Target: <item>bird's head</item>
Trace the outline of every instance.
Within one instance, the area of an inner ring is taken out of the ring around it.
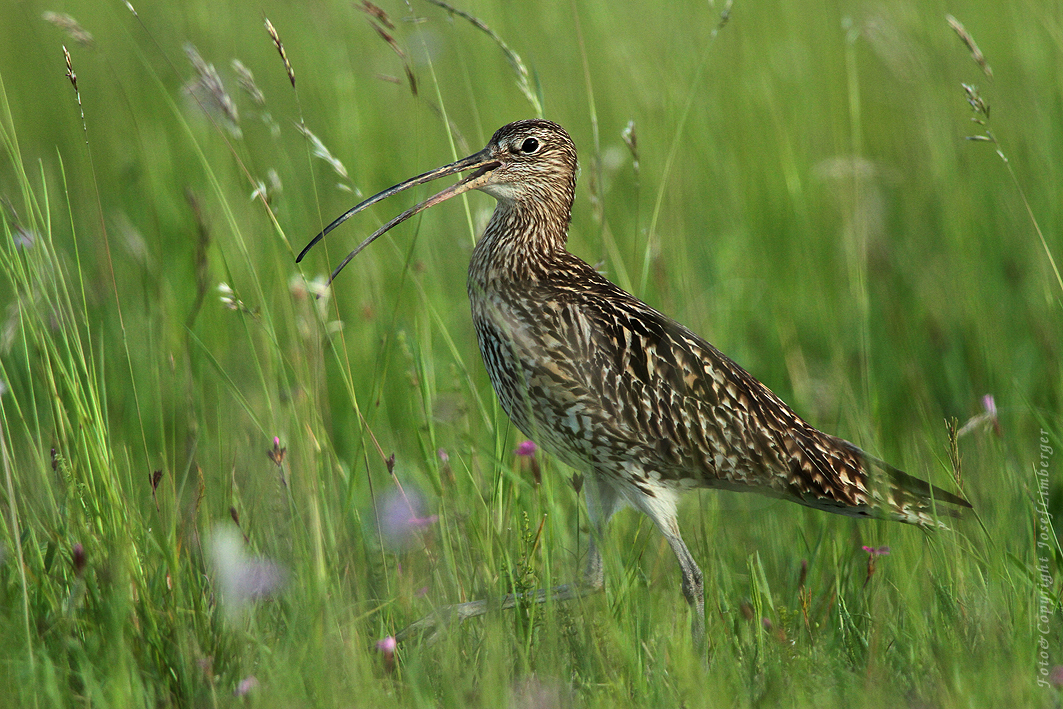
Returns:
[[[470,190],[478,189],[490,195],[506,206],[519,208],[523,205],[567,220],[572,203],[577,169],[576,149],[572,139],[560,125],[543,119],[529,119],[508,124],[496,131],[485,148],[463,159],[419,175],[374,195],[346,212],[330,224],[305,247],[296,260],[300,261],[313,246],[331,231],[349,218],[372,205],[404,190],[447,176],[472,170],[465,178],[395,217],[367,238],[333,271],[330,282],[349,261],[377,238],[401,222],[430,207]]]
[[[575,145],[565,130],[558,124],[539,118],[511,123],[497,130],[481,154],[497,166],[486,171],[484,184],[475,187],[503,202],[513,202],[555,200],[564,195],[571,196],[575,181],[577,166]]]

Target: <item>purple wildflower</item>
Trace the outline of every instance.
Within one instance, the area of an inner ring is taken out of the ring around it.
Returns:
[[[994,396],[991,394],[987,394],[982,397],[982,404],[984,411],[968,419],[956,434],[957,439],[969,433],[978,428],[985,427],[991,427],[997,437],[1002,436],[1002,429],[999,422]]]
[[[381,534],[385,545],[393,549],[405,548],[415,541],[417,533],[438,522],[438,515],[427,515],[423,513],[423,504],[417,493],[393,489],[378,502],[378,516]]]
[[[280,447],[280,438],[275,436],[274,438],[272,450],[267,450],[267,455],[277,466],[281,466],[284,460],[286,453],[286,447]]]
[[[514,452],[518,457],[526,460],[530,466],[533,478],[536,485],[541,484],[541,469],[536,454],[538,447],[532,440],[525,440],[520,443]]]
[[[75,576],[80,577],[82,576],[87,562],[87,558],[82,543],[75,543],[72,549],[72,563],[75,574]]]
[[[220,526],[215,529],[210,545],[213,577],[220,593],[220,600],[227,615],[231,618],[237,617],[249,603],[257,599],[270,596],[280,590],[284,582],[285,572],[278,564],[266,558],[249,556],[245,550],[242,538],[230,528]]]
[[[515,450],[515,454],[521,457],[530,458],[536,454],[538,447],[532,440],[526,440],[521,442]]]
[[[241,680],[234,691],[234,695],[237,697],[242,697],[248,694],[251,690],[256,688],[259,684],[258,680],[253,674]]]
[[[14,241],[15,245],[21,249],[27,249],[32,248],[36,240],[35,233],[15,224]]]
[[[397,641],[395,637],[389,635],[376,643],[377,650],[381,652],[383,657],[385,671],[389,673],[393,672],[395,665],[395,651],[397,647]]]
[[[885,556],[890,554],[890,547],[886,546],[875,547],[867,546],[861,548],[868,554],[867,573],[864,584],[865,588],[875,571],[876,565],[876,560],[878,557]]]

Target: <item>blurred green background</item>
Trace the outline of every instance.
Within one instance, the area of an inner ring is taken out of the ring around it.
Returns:
[[[554,702],[708,705],[898,703],[1051,705],[1059,691],[1037,687],[1039,639],[1051,641],[1051,666],[1063,665],[1059,578],[1049,587],[1051,634],[1038,633],[1037,464],[1043,438],[1059,449],[1063,283],[1050,257],[1063,258],[1063,5],[1053,2],[723,3],[520,3],[479,0],[455,6],[491,29],[433,3],[255,2],[105,3],[12,1],[0,8],[0,121],[5,149],[0,171],[5,231],[1,351],[4,464],[0,639],[6,649],[0,684],[21,705],[405,704],[498,706],[537,692]],[[606,601],[484,622],[430,648],[402,649],[394,666],[372,645],[439,604],[572,578],[586,547],[585,517],[562,465],[541,457],[542,486],[513,451],[521,437],[498,407],[477,352],[464,287],[469,255],[494,201],[478,193],[412,219],[359,256],[338,278],[328,298],[315,301],[307,290],[370,231],[420,196],[400,196],[343,225],[297,267],[293,257],[317,231],[364,196],[479,149],[502,124],[538,113],[570,131],[582,160],[569,248],[642,299],[707,337],[816,425],[941,486],[955,486],[945,420],[971,421],[992,394],[999,425],[972,425],[959,440],[963,489],[978,513],[937,537],[888,523],[858,523],[785,504],[712,493],[688,496],[683,531],[706,573],[711,648],[707,668],[689,650],[677,569],[658,535],[633,512],[611,525]],[[236,621],[218,614],[207,538],[216,525],[238,526],[249,548],[286,568],[286,586]],[[440,519],[403,549],[390,549],[377,530],[378,503],[400,485]],[[1059,458],[1051,458],[1047,509],[1063,514]],[[965,25],[986,58],[981,66],[946,21],[949,12]],[[892,546],[871,578],[862,544]],[[294,88],[262,20],[275,26],[295,75]],[[191,45],[222,82],[212,90],[189,57]],[[69,13],[92,38],[76,37],[51,13]],[[83,108],[65,74],[62,45],[69,49]],[[236,59],[250,72],[261,97],[241,88]],[[1048,528],[1050,569],[1058,576],[1058,536]],[[250,675],[260,685],[239,700],[231,693]],[[992,110],[972,111],[972,94]]]

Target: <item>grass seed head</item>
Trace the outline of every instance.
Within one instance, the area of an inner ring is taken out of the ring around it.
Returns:
[[[395,30],[395,25],[391,20],[387,13],[381,8],[367,0],[362,0],[361,6],[356,8],[369,15],[381,24],[391,30]]]
[[[971,53],[972,58],[984,72],[986,76],[992,78],[993,74],[991,68],[988,64],[983,54],[966,28],[952,14],[946,14],[946,21]]]
[[[295,87],[295,80],[294,71],[288,58],[285,51],[284,46],[280,39],[276,29],[267,17],[264,21],[266,29],[270,36],[284,64],[286,73],[293,88]]]
[[[233,58],[231,65],[238,78],[238,83],[256,105],[263,106],[265,105],[264,95],[255,83],[253,73],[239,59]]]
[[[42,12],[42,19],[65,32],[72,40],[87,48],[93,48],[95,44],[93,35],[82,27],[71,15],[64,13],[59,13],[48,11]]]
[[[212,109],[221,113],[229,123],[229,131],[239,138],[239,115],[236,105],[227,91],[214,65],[206,62],[192,43],[186,43],[184,47],[185,52],[197,75],[196,79],[187,83],[184,90],[195,99],[206,111]]]

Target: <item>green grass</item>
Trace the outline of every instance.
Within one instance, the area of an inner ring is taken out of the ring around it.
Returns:
[[[459,6],[487,24],[524,63],[526,84],[493,37],[434,4],[385,2],[399,56],[351,3],[135,3],[139,20],[120,2],[71,1],[61,8],[27,1],[0,9],[0,189],[4,229],[0,253],[0,696],[6,706],[794,706],[1059,706],[1060,690],[1038,686],[1042,650],[1049,670],[1063,664],[1059,532],[1041,522],[1035,470],[1045,460],[1053,523],[1063,516],[1063,288],[1056,267],[1063,254],[1063,7],[1056,3],[737,3],[720,30],[720,3],[475,3]],[[675,558],[649,522],[627,510],[608,529],[605,595],[469,621],[432,644],[402,644],[392,664],[374,645],[437,606],[574,579],[587,548],[586,514],[563,465],[541,456],[542,485],[513,451],[522,438],[499,408],[477,353],[464,290],[468,256],[493,201],[480,193],[425,213],[375,244],[342,272],[328,300],[307,298],[304,282],[327,273],[364,235],[418,197],[399,197],[344,225],[297,268],[293,256],[323,225],[365,195],[480,148],[502,123],[535,115],[535,103],[572,133],[583,163],[569,248],[639,296],[708,337],[814,423],[937,485],[954,486],[946,421],[979,415],[987,392],[999,408],[1000,436],[985,425],[959,438],[963,489],[977,511],[938,534],[887,522],[861,522],[732,492],[689,494],[682,509],[683,534],[706,574],[707,657],[693,651]],[[247,537],[247,552],[284,568],[283,589],[235,610],[210,562],[219,529]],[[217,69],[239,111],[239,131],[182,89],[195,75],[182,46],[188,41]],[[375,511],[401,487],[438,518],[401,546],[387,543]],[[964,139],[981,133],[960,83],[978,84],[997,145]],[[88,48],[40,18],[43,10],[69,11],[95,38]],[[944,20],[948,11],[964,23],[993,67],[990,80]],[[253,71],[264,106],[237,88],[233,57]],[[348,170],[341,178],[296,127],[301,121]],[[275,24],[295,73],[294,90],[262,19]],[[281,184],[265,201],[249,197],[273,169]],[[63,43],[70,50],[85,115],[64,72]],[[869,579],[866,546],[890,545]],[[241,304],[229,310],[218,299],[223,281]],[[634,121],[638,166],[621,133]],[[239,699],[233,692],[250,676],[258,683]]]

